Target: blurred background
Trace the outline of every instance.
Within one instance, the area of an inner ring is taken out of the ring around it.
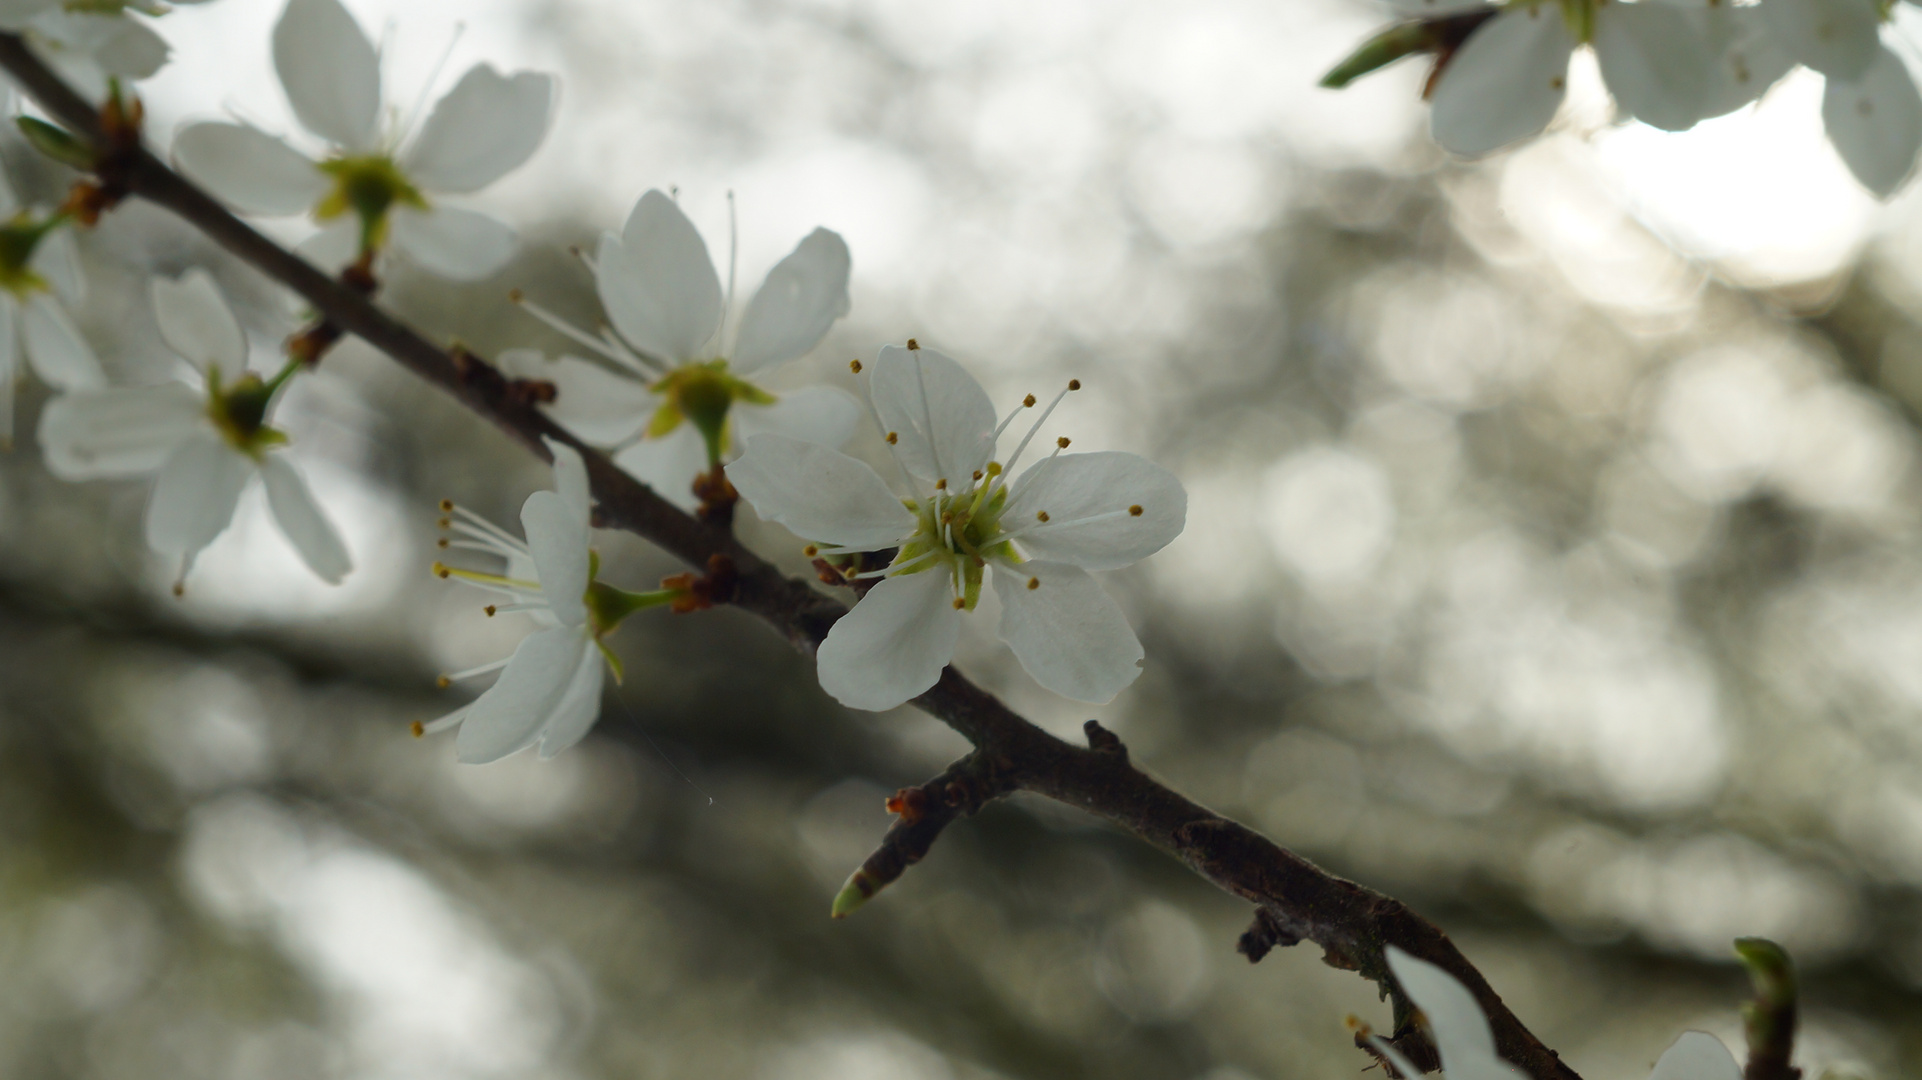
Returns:
[[[959,664],[1064,737],[1096,715],[1171,785],[1442,922],[1523,1019],[1587,1078],[1637,1080],[1683,1027],[1739,1043],[1734,936],[1786,943],[1807,976],[1801,1060],[1813,1077],[1922,1077],[1922,231],[1913,193],[1880,207],[1857,189],[1820,134],[1818,78],[1794,75],[1756,107],[1678,137],[1616,123],[1585,60],[1553,133],[1481,164],[1445,161],[1427,141],[1415,64],[1327,93],[1314,80],[1387,16],[1348,0],[979,0],[965,5],[854,0],[348,0],[384,51],[389,102],[404,115],[479,60],[560,71],[564,86],[554,132],[534,162],[473,201],[521,229],[524,253],[495,280],[457,288],[394,268],[385,300],[429,334],[487,352],[562,342],[504,301],[513,286],[586,325],[600,318],[587,274],[565,251],[615,227],[643,189],[673,186],[725,266],[728,191],[737,199],[742,295],[815,224],[841,230],[854,250],[854,314],[774,385],[846,380],[846,361],[913,335],[968,362],[1002,404],[1083,379],[1048,431],[1149,455],[1181,473],[1192,496],[1187,534],[1148,564],[1107,576],[1148,645],[1147,673],[1113,704],[1092,711],[1038,691],[994,638],[992,600],[970,621]],[[1363,1071],[1342,1017],[1389,1021],[1369,985],[1295,947],[1251,967],[1232,950],[1250,911],[1142,845],[1065,808],[1017,797],[950,829],[927,861],[850,921],[827,920],[830,896],[886,829],[882,798],[963,753],[962,741],[922,714],[843,712],[780,640],[738,612],[635,617],[614,640],[628,671],[589,741],[554,761],[458,767],[451,738],[408,737],[473,690],[435,691],[434,674],[504,656],[522,631],[428,571],[442,496],[508,523],[547,472],[492,430],[353,344],[293,388],[278,417],[359,566],[337,590],[306,574],[253,496],[176,600],[139,534],[145,484],[54,482],[26,437],[0,466],[0,1076],[27,1078],[687,1077],[863,1080],[1328,1078]],[[85,332],[126,382],[168,379],[144,278],[206,264],[240,305],[262,367],[300,315],[286,297],[158,212],[129,205],[83,241],[92,271]],[[267,61],[274,0],[222,0],[165,17],[175,62],[144,88],[157,141],[184,121],[233,113],[300,140]],[[601,535],[607,578],[639,588],[678,568],[630,536]],[[4,159],[22,190],[52,202],[66,179],[9,142]],[[801,568],[796,541],[743,515],[749,541]],[[26,390],[23,435],[46,396]]]

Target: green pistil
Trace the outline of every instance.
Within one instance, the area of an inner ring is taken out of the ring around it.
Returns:
[[[723,358],[681,366],[659,380],[650,388],[664,400],[648,426],[647,437],[658,438],[671,433],[684,420],[692,423],[704,438],[710,467],[718,466],[726,449],[730,409],[736,401],[759,405],[771,405],[777,400],[775,396],[727,372],[727,363]]]
[[[334,178],[335,186],[315,207],[314,217],[325,222],[352,210],[361,222],[360,250],[364,254],[378,249],[386,238],[389,212],[396,205],[425,210],[428,206],[426,198],[401,172],[390,157],[382,155],[340,156],[320,164],[321,171]]]
[[[285,433],[266,425],[265,417],[274,395],[298,367],[297,361],[290,361],[272,380],[264,381],[256,374],[247,372],[226,386],[221,385],[219,366],[210,364],[207,375],[208,398],[207,415],[228,442],[239,451],[258,460],[265,451],[289,441]]]
[[[1596,7],[1599,0],[1561,0],[1564,17],[1571,34],[1578,44],[1591,44],[1593,39]]]
[[[904,565],[935,552],[933,556],[901,572],[907,574],[935,570],[959,579],[964,610],[973,610],[979,601],[987,559],[1015,557],[1011,542],[1001,538],[1000,516],[1007,499],[1006,486],[999,486],[990,494],[984,486],[969,496],[950,498],[944,493],[923,503],[903,503],[917,514],[919,524],[916,534],[900,548],[893,565]]]

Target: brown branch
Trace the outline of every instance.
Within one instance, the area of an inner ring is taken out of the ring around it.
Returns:
[[[1329,874],[1292,852],[1170,790],[1132,766],[1118,739],[1090,722],[1090,749],[1073,746],[1049,735],[950,668],[914,704],[952,726],[978,748],[957,775],[986,786],[949,807],[945,797],[929,800],[932,815],[889,834],[900,870],[925,852],[947,820],[999,790],[1025,789],[1104,817],[1174,855],[1220,887],[1257,905],[1257,922],[1241,946],[1252,959],[1275,946],[1310,939],[1324,947],[1327,963],[1358,972],[1394,993],[1382,950],[1390,943],[1444,968],[1470,988],[1488,1014],[1500,1053],[1538,1080],[1578,1080],[1575,1073],[1527,1030],[1441,930],[1389,897]],[[355,291],[262,236],[138,144],[110,139],[97,111],[40,62],[16,35],[0,34],[0,65],[56,119],[93,145],[101,183],[169,209],[236,256],[304,298],[328,322],[360,338],[482,416],[545,460],[544,438],[557,440],[581,450],[598,507],[597,523],[639,535],[698,568],[722,558],[734,568],[729,602],[760,617],[810,655],[846,608],[746,550],[730,533],[686,515],[549,420],[538,408],[539,400],[469,351],[437,347]],[[1409,1011],[1397,1000],[1397,1020]]]

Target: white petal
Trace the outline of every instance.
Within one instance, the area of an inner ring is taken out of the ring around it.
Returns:
[[[550,362],[535,350],[505,350],[497,358],[503,371],[515,377],[551,381],[557,390],[555,401],[543,405],[543,411],[583,441],[599,445],[621,444],[640,433],[662,401],[636,379],[615,374],[599,364],[570,356],[561,356]]]
[[[200,551],[230,525],[237,499],[254,468],[254,464],[210,431],[191,435],[182,441],[161,467],[147,509],[145,527],[150,548],[182,562],[182,577]]]
[[[693,511],[700,503],[691,490],[694,479],[708,469],[705,441],[692,424],[684,423],[666,436],[642,440],[615,454],[615,464],[647,485],[668,502],[685,511]]]
[[[763,434],[748,441],[746,453],[726,468],[729,480],[762,519],[780,523],[798,535],[813,540],[865,550],[892,547],[915,532],[916,519],[868,464],[829,448],[777,434]]]
[[[999,633],[1028,673],[1044,688],[1077,701],[1104,704],[1138,677],[1144,652],[1124,613],[1097,581],[1081,568],[1058,563],[1030,562],[1014,565],[995,564],[992,585],[1003,606]]]
[[[606,669],[600,649],[590,643],[583,651],[572,680],[541,733],[538,754],[543,759],[548,759],[578,742],[585,736],[599,716]]]
[[[29,261],[29,267],[45,279],[61,302],[68,305],[78,305],[84,299],[86,282],[81,269],[78,249],[72,229],[56,229],[41,240]]]
[[[1594,45],[1604,80],[1620,106],[1641,121],[1662,130],[1679,131],[1693,126],[1704,114],[1713,68],[1703,60],[1709,49],[1692,14],[1666,3],[1640,2],[1602,4],[1596,11]]]
[[[68,481],[140,475],[159,469],[184,440],[208,427],[203,400],[185,386],[173,384],[155,387],[95,389],[63,394],[50,401],[41,413],[37,435],[47,467],[56,476]]]
[[[1741,1080],[1742,1070],[1726,1046],[1715,1036],[1699,1031],[1684,1032],[1659,1059],[1648,1080]]]
[[[636,203],[619,238],[605,237],[600,245],[596,275],[598,292],[611,322],[623,337],[640,350],[675,361],[703,358],[703,351],[721,321],[723,300],[718,278],[698,231],[670,198],[656,190],[650,190]]]
[[[0,295],[0,446],[11,450],[14,427],[14,400],[18,378],[18,361],[19,345],[14,326],[17,316],[18,307],[10,294]]]
[[[1559,109],[1565,94],[1566,70],[1574,42],[1556,5],[1533,4],[1504,11],[1476,30],[1449,61],[1436,85],[1430,123],[1435,140],[1448,150],[1466,156],[1478,156],[1541,132]]]
[[[95,61],[105,73],[133,80],[145,79],[158,72],[168,59],[169,47],[161,36],[140,21],[122,16],[112,20],[116,25],[92,51]]]
[[[1704,118],[1725,115],[1756,100],[1795,66],[1795,61],[1769,30],[1767,19],[1758,5],[1714,4],[1691,12],[1710,52],[1720,60],[1708,70],[1709,81],[1702,109]]]
[[[540,144],[548,128],[554,94],[553,77],[527,71],[504,77],[487,63],[470,68],[452,90],[441,98],[400,162],[403,172],[421,188],[434,192],[469,193],[484,187],[526,161]]]
[[[932,687],[953,655],[962,613],[953,607],[951,577],[938,569],[882,579],[850,611],[833,625],[817,652],[817,671],[821,687],[845,706],[876,712],[898,706]]]
[[[290,0],[272,35],[274,64],[295,115],[309,131],[350,150],[362,150],[372,144],[380,106],[380,76],[378,58],[372,43],[338,0]]]
[[[270,509],[280,529],[316,575],[329,584],[338,584],[352,568],[352,560],[341,537],[315,500],[310,490],[292,464],[279,454],[267,454],[261,463],[260,468]]]
[[[863,411],[857,398],[835,386],[809,386],[781,393],[774,405],[764,406],[736,401],[732,413],[738,438],[743,444],[759,434],[779,434],[829,447],[842,446],[853,433]]]
[[[60,4],[62,0],[0,0],[0,30],[17,31],[25,28],[27,23],[43,13],[52,10]]]
[[[1849,79],[1863,75],[1875,61],[1879,45],[1879,18],[1871,0],[1763,0],[1759,7],[1774,36],[1796,60],[1829,77]]]
[[[555,490],[584,531],[591,524],[591,496],[590,485],[585,465],[580,453],[568,444],[544,436],[543,441],[552,456],[552,464],[555,480]]]
[[[814,349],[835,321],[847,314],[850,308],[848,285],[851,261],[846,244],[837,233],[818,227],[770,272],[746,309],[730,365],[737,372],[750,372],[797,358]]]
[[[178,279],[154,278],[150,285],[151,298],[163,340],[180,356],[204,372],[211,364],[218,365],[228,379],[245,370],[247,353],[244,334],[212,277],[205,269],[194,268]]]
[[[1431,1036],[1440,1054],[1445,1073],[1452,1078],[1460,1071],[1484,1075],[1498,1062],[1492,1034],[1482,1010],[1470,992],[1456,979],[1438,966],[1414,957],[1391,945],[1385,949],[1389,965],[1402,989],[1423,1013]]]
[[[1922,99],[1905,64],[1893,51],[1881,46],[1876,59],[1858,82],[1831,77],[1825,89],[1822,112],[1829,139],[1861,184],[1883,199],[1899,188],[1914,168],[1918,150],[1922,150]]]
[[[1124,567],[1159,550],[1182,532],[1188,498],[1180,481],[1172,473],[1137,455],[1123,452],[1098,452],[1055,456],[1028,469],[1014,485],[1002,518],[1004,531],[1023,531],[1016,542],[1030,557],[1066,563],[1093,571]],[[1130,512],[1135,505],[1143,508],[1139,517]],[[1049,519],[1044,525],[1037,516],[1045,511]]]
[[[957,490],[966,487],[973,472],[984,469],[994,451],[995,410],[985,391],[958,363],[936,350],[884,346],[871,370],[869,391],[882,424],[900,438],[896,449],[909,471],[927,480],[948,479]]]
[[[523,506],[521,516],[523,528],[544,598],[558,620],[567,625],[583,625],[588,617],[583,597],[589,582],[590,561],[587,524],[576,515],[568,499],[556,492],[540,491],[530,496]]]
[[[522,641],[496,682],[470,706],[461,724],[457,742],[458,757],[464,763],[483,764],[497,760],[530,745],[546,725],[575,676],[584,649],[592,651],[592,640],[582,626],[560,626],[536,631]]]
[[[441,206],[426,211],[398,207],[392,214],[392,240],[395,248],[429,271],[453,281],[477,281],[493,275],[508,263],[517,247],[517,238],[510,227],[487,215],[470,210]]]
[[[360,229],[357,219],[349,216],[336,220],[304,239],[295,246],[295,253],[331,275],[336,273],[353,261],[358,255]]]
[[[87,389],[105,386],[106,381],[98,360],[65,311],[46,293],[36,293],[26,304],[22,313],[22,335],[28,361],[37,376],[48,385],[61,390]]]
[[[305,212],[320,200],[331,184],[311,160],[278,139],[247,125],[209,122],[190,125],[176,133],[172,150],[174,161],[183,173],[200,183],[222,201],[243,212],[276,216]]]

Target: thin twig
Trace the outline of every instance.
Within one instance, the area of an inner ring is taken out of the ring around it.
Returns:
[[[1499,1052],[1537,1080],[1580,1080],[1519,1021],[1442,931],[1393,899],[1334,875],[1160,784],[1131,765],[1118,740],[1091,723],[1089,749],[1067,744],[1035,726],[949,667],[937,684],[913,703],[968,738],[999,784],[1038,793],[1108,819],[1177,857],[1221,888],[1258,905],[1254,938],[1270,947],[1310,939],[1323,947],[1327,963],[1361,973],[1394,993],[1382,950],[1390,943],[1446,969],[1473,992],[1488,1015]],[[538,408],[539,400],[467,350],[437,347],[353,290],[264,237],[142,147],[108,141],[95,110],[37,58],[17,35],[0,34],[0,65],[58,121],[87,140],[102,154],[96,167],[102,181],[172,211],[221,246],[302,297],[328,322],[357,337],[443,390],[545,459],[544,437],[581,450],[598,507],[597,523],[642,536],[697,568],[722,555],[736,572],[731,603],[760,617],[810,655],[846,608],[746,550],[732,535],[683,513],[548,419]],[[898,853],[926,853],[918,837],[902,839]]]

